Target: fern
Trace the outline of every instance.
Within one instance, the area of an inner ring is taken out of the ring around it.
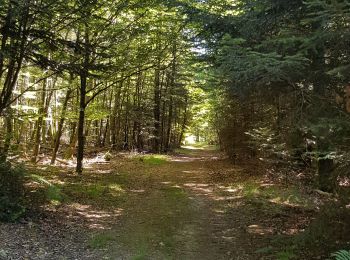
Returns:
[[[335,257],[335,260],[350,260],[350,251],[342,250],[340,250],[336,252],[331,255],[333,257]]]

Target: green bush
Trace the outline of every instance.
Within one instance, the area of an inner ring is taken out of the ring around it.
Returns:
[[[12,167],[10,163],[6,162],[0,162],[0,221],[7,221],[11,222],[16,220],[22,216],[25,212],[24,201],[24,179],[25,171],[23,167],[21,166]]]
[[[350,260],[350,251],[342,250],[341,250],[337,251],[338,252],[332,254],[332,255],[335,259],[336,260]]]

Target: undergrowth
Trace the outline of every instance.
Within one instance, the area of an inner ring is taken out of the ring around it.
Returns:
[[[350,253],[345,250],[339,250],[349,246],[350,229],[350,225],[347,220],[350,219],[350,211],[337,205],[328,205],[323,207],[319,214],[309,225],[305,230],[291,237],[283,235],[276,236],[271,242],[269,247],[260,249],[256,252],[259,253],[274,255],[279,260],[304,259],[313,259],[314,256],[323,257],[318,259],[350,260]]]
[[[332,254],[332,258],[333,256],[335,260],[350,260],[350,251],[344,250],[340,250]]]
[[[147,165],[151,165],[153,166],[158,165],[162,165],[168,162],[168,157],[165,155],[146,155],[142,156],[138,156],[137,158],[145,164]]]
[[[253,181],[240,182],[242,183],[235,184],[230,187],[232,191],[250,200],[254,199],[265,200],[273,203],[279,205],[290,205],[299,206],[307,208],[313,208],[312,202],[309,197],[302,193],[302,191],[295,187],[287,187],[276,185],[264,185],[260,183]]]
[[[44,187],[45,199],[54,204],[61,203],[65,198],[60,188],[49,181],[43,177],[35,174],[31,174],[30,176],[31,180],[35,181],[43,185]]]
[[[96,249],[101,249],[106,247],[112,242],[116,240],[115,235],[115,234],[109,232],[105,232],[103,233],[95,234],[89,241],[88,243],[91,248]]]
[[[13,167],[9,162],[0,162],[0,221],[12,222],[18,219],[23,216],[26,210],[25,203],[25,190],[24,188],[25,170],[22,165]]]

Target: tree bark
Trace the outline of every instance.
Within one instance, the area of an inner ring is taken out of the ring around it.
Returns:
[[[40,151],[40,147],[41,141],[42,131],[44,116],[45,112],[46,94],[47,80],[44,80],[43,83],[40,107],[38,113],[39,113],[39,117],[37,121],[37,125],[36,127],[33,154],[31,160],[32,162],[36,163],[38,155]]]
[[[160,133],[161,129],[160,118],[161,98],[160,87],[160,60],[158,60],[158,64],[156,69],[155,69],[154,90],[154,107],[153,111],[154,119],[154,129],[153,133],[154,135],[153,148],[153,152],[158,153],[160,152]]]
[[[183,115],[183,120],[181,126],[180,134],[178,142],[178,147],[180,147],[183,139],[184,137],[185,132],[188,119],[187,121],[188,112],[187,114],[188,104],[188,100],[186,95],[185,100],[185,109]]]
[[[173,49],[173,53],[172,70],[170,76],[170,83],[169,96],[170,94],[169,103],[169,109],[168,118],[167,129],[165,145],[165,151],[168,152],[169,150],[171,139],[172,120],[173,118],[173,93],[175,86],[176,69],[177,55],[177,51],[176,42],[174,42]]]
[[[7,108],[6,110],[5,121],[6,129],[6,133],[3,151],[1,152],[0,157],[0,161],[6,161],[10,148],[11,142],[13,135],[13,120],[12,110],[11,108]]]
[[[54,164],[56,160],[57,154],[60,144],[60,139],[62,135],[62,132],[64,124],[66,114],[67,110],[68,103],[72,93],[72,89],[68,89],[66,94],[62,109],[60,120],[58,125],[58,129],[54,140],[54,145],[53,152],[51,160],[51,164]]]
[[[118,140],[120,124],[120,100],[123,86],[123,82],[122,80],[119,86],[119,87],[114,96],[114,105],[112,114],[110,122],[111,141],[112,145],[112,149],[117,150],[118,146],[117,144],[119,140]]]
[[[84,127],[85,121],[86,98],[87,86],[87,81],[89,73],[90,55],[90,46],[89,31],[88,24],[85,24],[84,41],[84,60],[82,69],[80,73],[80,86],[79,113],[78,128],[77,135],[78,141],[77,154],[77,158],[76,173],[81,174],[83,170],[84,147],[85,143]]]
[[[79,113],[78,127],[77,134],[78,143],[77,152],[77,159],[76,172],[81,175],[83,168],[84,149],[85,141],[84,131],[85,117],[85,107],[86,109],[85,101],[86,95],[87,81],[87,77],[86,73],[82,73],[81,78],[80,92]]]

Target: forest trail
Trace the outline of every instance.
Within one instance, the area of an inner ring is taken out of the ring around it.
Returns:
[[[218,151],[211,149],[197,149],[193,147],[187,147],[180,150],[178,154],[165,157],[138,157],[138,163],[133,162],[115,166],[122,182],[123,189],[127,194],[121,208],[121,214],[116,223],[111,225],[109,230],[95,233],[91,243],[106,248],[105,258],[110,259],[261,259],[271,259],[271,255],[264,258],[260,251],[273,251],[270,240],[282,235],[291,235],[304,228],[308,220],[308,209],[304,209],[293,203],[294,196],[296,192],[280,187],[273,188],[274,184],[270,183],[263,174],[253,177],[251,173],[227,160]],[[283,250],[277,249],[278,253],[289,255]],[[275,197],[279,198],[274,202]]]
[[[246,232],[243,220],[246,216],[240,216],[241,220],[233,216],[227,217],[227,204],[236,199],[227,188],[219,185],[216,178],[220,178],[219,171],[228,167],[227,163],[220,160],[219,154],[215,151],[189,148],[182,151],[186,153],[170,157],[168,162],[151,168],[146,182],[139,189],[139,195],[134,196],[127,204],[124,216],[112,232],[116,232],[121,235],[115,242],[129,251],[129,255],[133,255],[135,259],[251,259],[244,248],[251,250],[249,241],[243,248],[241,243],[247,243],[244,238]],[[113,254],[118,255],[120,247],[113,252],[108,254],[113,260]]]
[[[47,206],[47,215],[38,223],[2,225],[0,235],[8,239],[0,243],[0,247],[13,259],[19,256],[27,256],[22,259],[101,259],[271,259],[271,253],[292,254],[282,249],[273,247],[271,241],[290,236],[305,228],[313,211],[308,205],[308,201],[294,190],[271,183],[263,174],[253,173],[254,168],[251,164],[249,170],[234,165],[214,149],[199,149],[188,147],[179,150],[177,154],[166,156],[151,155],[117,156],[109,162],[97,162],[90,164],[84,176],[77,176],[60,168],[58,173],[51,169],[52,176],[45,176],[58,187],[65,198],[60,205]],[[15,241],[24,241],[25,247]]]

